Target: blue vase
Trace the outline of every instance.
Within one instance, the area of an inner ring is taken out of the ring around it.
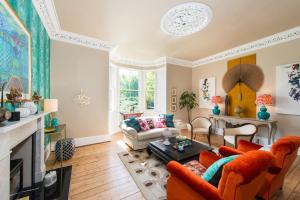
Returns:
[[[212,113],[215,115],[219,115],[220,114],[220,110],[218,106],[219,105],[215,105],[213,109],[212,108]]]
[[[270,117],[270,113],[267,112],[267,108],[263,105],[260,109],[260,113],[259,111],[257,115],[259,119],[260,120],[268,120]]]

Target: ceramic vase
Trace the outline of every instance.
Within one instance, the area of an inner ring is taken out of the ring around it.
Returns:
[[[218,106],[219,105],[215,105],[213,109],[212,108],[212,113],[215,115],[219,115],[220,114],[220,110]]]
[[[259,111],[257,115],[259,119],[260,120],[268,120],[270,118],[270,114],[271,113],[267,112],[267,108],[263,105],[260,109],[260,113]]]

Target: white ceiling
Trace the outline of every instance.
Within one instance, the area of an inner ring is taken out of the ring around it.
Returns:
[[[167,35],[160,29],[160,22],[161,18],[169,9],[178,4],[190,1],[178,0],[54,0],[55,6],[62,29],[70,32],[74,32],[80,34],[111,42],[118,45],[117,53],[123,57],[134,59],[147,60],[154,59],[164,56],[174,57],[192,61],[198,59],[268,36],[300,25],[300,17],[299,12],[300,4],[300,0],[209,0],[195,1],[204,3],[211,7],[213,11],[213,18],[210,24],[203,30],[190,36],[180,38]]]

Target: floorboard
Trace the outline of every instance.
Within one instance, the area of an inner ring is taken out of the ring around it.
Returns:
[[[104,200],[108,199],[117,200],[144,200],[144,198],[127,170],[116,153],[129,149],[122,140],[122,133],[118,133],[113,136],[112,142],[103,143],[76,148],[76,152],[72,159],[63,162],[63,166],[73,165],[70,192],[70,199],[75,200]],[[300,157],[299,155],[287,174],[283,190],[279,191],[273,196],[272,200],[296,200],[300,199]],[[52,153],[46,164],[48,170],[60,167],[60,162],[54,162],[55,155]],[[212,145],[217,147],[223,145],[223,140],[222,136],[216,135],[211,136]],[[207,137],[199,135],[196,140],[207,143]],[[183,131],[183,135],[189,136],[189,133]]]

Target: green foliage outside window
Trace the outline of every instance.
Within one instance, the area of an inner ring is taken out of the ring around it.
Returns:
[[[154,71],[150,71],[146,73],[146,109],[154,109],[155,107],[155,78],[155,73]]]
[[[128,112],[133,111],[139,107],[139,74],[137,71],[125,70],[120,70],[120,111],[123,112]]]

